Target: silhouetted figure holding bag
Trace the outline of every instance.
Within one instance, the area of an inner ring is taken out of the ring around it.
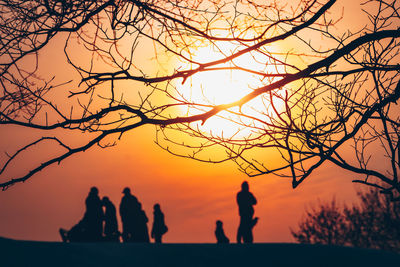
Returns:
[[[216,222],[216,227],[215,234],[217,241],[217,243],[229,243],[229,239],[226,236],[223,229],[223,225],[222,221],[218,220]]]
[[[161,210],[159,204],[155,204],[154,206],[153,217],[153,224],[151,233],[151,237],[155,239],[155,243],[162,243],[162,237],[168,230],[168,229],[165,223],[164,216],[164,215]]]
[[[245,243],[253,243],[253,235],[252,230],[256,223],[257,223],[258,219],[257,217],[253,218],[254,212],[253,205],[257,205],[257,201],[253,194],[249,190],[249,186],[247,182],[248,181],[244,181],[241,186],[242,190],[238,192],[236,200],[239,208],[240,222],[237,234],[237,242],[240,243],[244,242]]]
[[[116,209],[114,205],[109,199],[108,197],[103,197],[102,201],[102,205],[105,207],[104,224],[104,241],[120,242],[119,241],[119,237],[118,224],[116,214]]]
[[[88,241],[93,242],[97,242],[102,240],[103,227],[103,223],[104,215],[101,201],[98,195],[99,190],[95,187],[92,187],[85,202],[86,206],[86,211],[83,218],[84,227],[87,233]]]
[[[123,229],[122,237],[124,242],[130,242],[134,241],[133,239],[135,228],[137,228],[137,218],[140,213],[139,203],[136,197],[132,195],[130,190],[127,186],[123,191],[124,196],[122,198],[119,209],[122,223]]]
[[[140,202],[138,202],[138,209],[134,218],[134,227],[132,236],[131,241],[133,242],[144,243],[148,243],[150,242],[148,228],[147,226],[148,218],[146,215],[144,210],[142,210],[142,207]]]

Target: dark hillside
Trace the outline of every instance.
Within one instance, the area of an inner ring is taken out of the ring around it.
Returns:
[[[207,244],[145,244],[81,243],[69,244],[58,242],[19,241],[8,239],[0,238],[1,259],[0,266],[101,266],[211,266],[272,266],[276,267],[293,266],[300,267],[335,266],[360,266],[365,267],[400,266],[400,255],[382,251],[359,249],[354,248],[317,245],[283,244],[257,244],[247,245],[229,244],[225,245]]]

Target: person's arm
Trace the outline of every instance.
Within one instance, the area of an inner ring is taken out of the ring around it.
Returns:
[[[256,205],[257,204],[257,200],[253,194],[251,194],[251,195],[253,199],[253,205]]]
[[[161,213],[160,216],[160,220],[162,225],[165,226],[166,226],[165,222],[165,218],[163,213]]]
[[[121,217],[124,217],[125,213],[124,200],[122,200],[119,207],[119,212]]]

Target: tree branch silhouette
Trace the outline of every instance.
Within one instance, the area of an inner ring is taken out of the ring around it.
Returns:
[[[382,182],[387,186],[381,190],[397,199],[400,191],[398,180],[399,160],[399,119],[395,110],[400,94],[398,75],[400,69],[396,52],[399,48],[399,5],[389,1],[367,1],[375,10],[367,13],[371,23],[356,33],[334,27],[341,17],[329,11],[337,2],[300,1],[296,4],[258,3],[247,1],[234,4],[203,1],[192,3],[167,1],[99,1],[95,2],[65,1],[30,1],[27,5],[24,1],[13,0],[0,2],[0,48],[1,64],[0,127],[17,127],[29,135],[29,131],[40,131],[40,136],[17,148],[1,162],[0,187],[4,190],[13,185],[25,181],[49,166],[95,146],[103,148],[114,145],[125,133],[146,125],[156,125],[156,143],[175,155],[207,162],[236,161],[240,170],[251,176],[271,173],[291,178],[294,189],[327,161],[366,178],[353,180],[372,186]],[[221,71],[244,72],[260,81],[256,87],[243,88],[247,93],[230,102],[216,103],[205,97],[204,101],[189,98],[181,91],[180,86],[189,86],[190,80],[200,74]],[[67,81],[59,81],[58,75],[45,79],[42,60],[49,46],[62,44],[66,63],[74,72]],[[46,143],[52,143],[59,155],[51,155],[21,175],[15,175],[12,164],[22,155]],[[376,147],[377,143],[389,159],[390,171],[377,169],[369,161],[371,154],[369,147]],[[228,122],[238,129],[231,135],[204,130],[208,120],[216,118]],[[282,159],[279,166],[270,166],[258,152],[276,150]],[[219,56],[211,59],[200,58],[195,55],[200,47],[211,47]],[[356,156],[349,158],[340,150],[352,141]],[[207,152],[217,148],[226,151],[224,158],[211,158]],[[159,64],[151,70],[147,61],[136,59],[145,54]],[[245,55],[253,59],[255,65],[246,65],[239,61]],[[283,41],[291,48],[284,51],[272,52],[271,45],[284,48]],[[67,141],[61,133],[85,136]],[[188,144],[178,139],[184,134],[194,141]],[[254,101],[261,101],[262,108],[254,106]]]

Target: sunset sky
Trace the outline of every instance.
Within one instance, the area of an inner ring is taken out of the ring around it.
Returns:
[[[290,227],[295,228],[302,217],[306,208],[334,198],[339,204],[355,202],[356,191],[362,188],[351,183],[355,175],[328,164],[317,170],[295,190],[291,188],[291,181],[271,175],[266,175],[250,178],[239,171],[234,163],[208,164],[173,156],[158,147],[154,141],[154,126],[146,126],[124,134],[116,146],[105,149],[95,147],[65,160],[59,165],[53,165],[34,176],[25,183],[16,185],[0,193],[0,236],[18,239],[30,240],[61,241],[58,232],[59,227],[69,229],[82,218],[84,211],[84,202],[91,186],[98,186],[100,197],[107,196],[118,208],[122,195],[123,188],[128,186],[141,203],[150,221],[148,225],[151,228],[153,207],[154,203],[160,203],[169,231],[162,239],[166,242],[181,243],[214,242],[215,220],[223,220],[225,232],[230,240],[234,242],[239,221],[238,210],[235,198],[241,184],[245,180],[249,181],[250,190],[256,196],[258,203],[255,207],[255,216],[260,218],[254,230],[255,242],[293,242],[290,232]],[[344,5],[344,18],[336,27],[340,29],[348,27],[360,28],[367,23],[366,17],[361,12],[357,2],[340,0],[332,12],[337,12],[339,17]],[[58,74],[69,79],[62,63],[65,59],[58,46],[57,39],[46,49],[43,58],[44,66],[41,72],[44,76],[51,77]],[[18,127],[9,127],[0,133],[0,138],[8,141],[0,143],[0,151],[12,151],[21,140],[33,138],[36,134],[33,130],[30,137]],[[23,167],[29,166],[35,154],[28,154],[19,163]],[[1,164],[6,157],[0,156]]]
[[[260,219],[254,231],[255,242],[292,242],[289,227],[294,227],[302,216],[305,207],[317,203],[318,199],[330,201],[334,196],[339,203],[351,200],[355,194],[354,186],[350,181],[354,177],[334,168],[327,167],[317,172],[294,191],[289,180],[268,175],[250,179],[239,172],[233,163],[215,165],[197,162],[172,156],[166,152],[159,149],[148,136],[154,131],[150,126],[137,132],[127,135],[119,145],[104,151],[98,148],[91,150],[65,161],[59,166],[53,166],[42,172],[26,183],[15,186],[0,194],[1,207],[0,236],[19,239],[38,240],[59,240],[58,227],[70,228],[82,218],[84,211],[84,201],[92,185],[99,187],[100,196],[108,196],[114,204],[119,205],[123,187],[129,186],[142,203],[148,217],[152,222],[152,206],[158,202],[164,212],[169,231],[165,236],[165,242],[214,242],[215,221],[219,219],[223,221],[227,236],[233,241],[239,221],[235,197],[243,180],[249,180],[250,189],[259,201],[255,208],[255,213]]]

